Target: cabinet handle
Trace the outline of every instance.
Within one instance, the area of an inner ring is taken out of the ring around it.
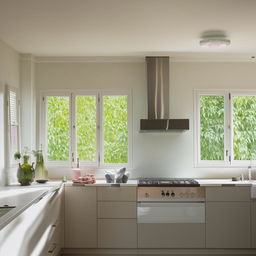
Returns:
[[[48,251],[48,253],[51,253],[52,254],[55,250],[57,246],[56,242],[55,244],[54,242],[52,246]]]

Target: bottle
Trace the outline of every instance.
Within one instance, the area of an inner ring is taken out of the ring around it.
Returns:
[[[81,172],[79,158],[77,158],[77,163],[75,169],[73,166],[72,171],[72,178],[75,179],[79,179],[77,178],[81,177]]]

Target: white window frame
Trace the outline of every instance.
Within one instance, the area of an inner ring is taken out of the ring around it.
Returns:
[[[80,166],[89,167],[91,166],[99,168],[112,168],[125,167],[132,168],[132,94],[130,90],[124,90],[126,91],[118,90],[109,91],[101,90],[44,90],[40,92],[40,119],[39,123],[40,127],[39,138],[39,143],[43,145],[43,148],[45,152],[45,160],[48,166],[65,167],[70,167],[71,165],[72,158],[76,160],[77,156],[76,147],[76,103],[76,96],[96,96],[96,116],[97,114],[96,123],[97,127],[96,132],[97,143],[96,148],[96,162],[86,162],[80,161]],[[108,164],[104,163],[103,140],[104,139],[103,132],[103,96],[107,95],[119,95],[128,97],[128,141],[128,163],[124,164]],[[46,98],[52,96],[69,97],[70,109],[70,118],[69,122],[70,128],[70,148],[69,161],[48,161],[47,156],[47,116],[46,110],[47,112]]]
[[[98,166],[98,162],[100,149],[100,142],[99,144],[100,133],[99,129],[100,119],[99,112],[100,114],[100,108],[98,103],[99,101],[99,93],[96,91],[81,90],[77,90],[72,92],[72,102],[73,102],[71,118],[72,120],[72,138],[71,136],[72,144],[72,157],[74,157],[75,163],[77,158],[76,140],[77,136],[76,135],[76,97],[79,96],[95,96],[96,98],[96,161],[94,162],[90,162],[80,161],[80,166]]]
[[[10,93],[11,91],[15,93],[16,93],[16,109],[17,133],[17,151],[21,151],[21,145],[20,136],[21,132],[20,123],[20,98],[19,89],[15,88],[16,87],[7,86],[6,90],[6,94],[5,99],[6,97],[6,101],[7,109],[6,107],[7,115],[6,113],[7,119],[7,139],[8,137],[7,144],[7,150],[8,154],[7,156],[8,160],[7,163],[9,167],[13,167],[17,165],[17,163],[14,158],[13,152],[11,152],[11,140],[10,125],[11,127],[10,120],[10,103],[9,101],[10,97]]]
[[[131,168],[132,160],[132,102],[131,91],[102,91],[99,93],[100,101],[100,151],[100,159],[99,163],[101,167],[112,167],[110,168],[120,167],[124,166],[125,167]],[[125,163],[107,164],[104,161],[104,133],[103,106],[103,97],[106,96],[127,96],[128,102],[127,100],[128,122],[128,163],[124,164]]]
[[[245,167],[251,164],[251,160],[234,160],[233,149],[233,135],[232,100],[234,96],[256,96],[256,91],[248,90],[194,90],[194,159],[195,167]],[[201,160],[200,157],[200,96],[224,96],[224,160]]]

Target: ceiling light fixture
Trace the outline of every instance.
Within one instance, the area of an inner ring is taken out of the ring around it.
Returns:
[[[228,47],[231,43],[231,41],[229,39],[214,37],[210,38],[204,38],[201,40],[200,41],[200,46],[206,48],[213,48],[215,49]]]

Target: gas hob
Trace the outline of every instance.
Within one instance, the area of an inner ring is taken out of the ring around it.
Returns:
[[[143,187],[199,187],[200,185],[196,180],[192,179],[178,178],[180,179],[162,178],[141,178],[140,180],[139,178],[138,186]]]

